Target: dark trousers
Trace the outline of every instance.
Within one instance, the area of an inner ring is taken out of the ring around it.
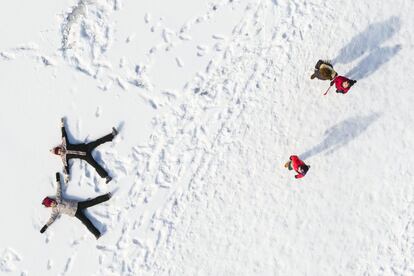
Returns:
[[[112,141],[114,137],[111,133],[87,144],[78,145],[81,146],[81,151],[86,151],[86,156],[80,156],[78,157],[86,161],[93,167],[94,167],[97,172],[102,178],[106,178],[109,175],[107,171],[94,159],[92,155],[92,151],[98,146],[106,142]]]
[[[99,230],[93,225],[89,218],[85,215],[84,211],[85,209],[98,204],[106,201],[110,199],[110,194],[105,194],[89,200],[78,202],[78,208],[75,214],[75,217],[79,219],[97,239],[101,236],[101,234]]]
[[[88,149],[89,153],[90,152],[98,146],[102,144],[113,140],[114,137],[111,132],[110,134],[104,136],[98,139],[87,144],[86,145]]]
[[[107,171],[95,160],[90,152],[87,152],[87,155],[82,158],[84,160],[89,163],[92,167],[94,167],[97,172],[100,176],[100,177],[105,178],[109,175]]]

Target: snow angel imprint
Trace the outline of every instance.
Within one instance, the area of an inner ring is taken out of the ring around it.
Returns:
[[[64,123],[64,119],[62,117],[61,121],[62,141],[61,145],[55,147],[50,151],[53,153],[60,156],[63,162],[64,166],[64,173],[68,176],[70,173],[70,167],[69,160],[75,158],[84,160],[94,167],[97,172],[101,177],[106,179],[106,183],[111,182],[112,178],[104,168],[100,164],[96,162],[92,155],[92,151],[98,146],[106,142],[112,141],[119,132],[113,127],[111,133],[94,141],[88,143],[74,144],[70,143],[66,132]]]
[[[89,200],[83,201],[79,201],[67,200],[62,197],[60,174],[56,173],[57,190],[55,198],[45,197],[42,202],[43,205],[48,208],[52,208],[52,214],[50,218],[45,225],[41,228],[40,233],[44,233],[51,224],[62,214],[78,218],[88,229],[95,237],[97,239],[101,238],[101,233],[92,223],[88,217],[84,213],[85,209],[106,201],[110,199],[112,195],[111,193],[108,193]]]

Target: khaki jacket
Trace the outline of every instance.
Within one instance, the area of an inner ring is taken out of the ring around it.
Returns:
[[[57,188],[56,199],[57,205],[54,207],[52,207],[52,212],[51,216],[45,225],[50,226],[61,214],[65,214],[71,216],[75,216],[76,212],[78,208],[78,202],[76,201],[66,200],[62,198],[61,185],[60,181],[57,184]]]

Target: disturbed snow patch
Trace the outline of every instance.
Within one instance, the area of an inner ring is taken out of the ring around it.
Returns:
[[[62,48],[63,54],[69,63],[82,72],[88,75],[96,77],[97,73],[100,68],[111,68],[109,61],[105,58],[105,54],[111,42],[111,33],[113,28],[109,23],[109,14],[113,11],[114,7],[109,4],[113,1],[96,1],[80,0],[76,6],[69,12],[64,21],[61,28],[62,36]]]
[[[20,256],[13,250],[9,248],[7,248],[3,250],[3,251],[0,258],[0,271],[3,272],[12,272],[16,270],[18,266],[18,264],[16,264],[22,260]]]
[[[65,16],[61,28],[62,39],[61,44],[62,55],[67,62],[77,70],[100,81],[98,88],[103,90],[107,90],[114,84],[118,86],[123,90],[127,90],[129,85],[150,90],[151,86],[143,70],[137,71],[129,70],[126,75],[117,73],[116,68],[118,66],[113,65],[107,56],[107,54],[113,42],[114,26],[111,22],[111,15],[116,11],[120,10],[121,6],[121,1],[117,0],[100,0],[96,1],[86,0],[80,0]]]

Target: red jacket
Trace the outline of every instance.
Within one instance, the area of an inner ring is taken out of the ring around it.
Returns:
[[[291,155],[293,156],[290,156],[291,164],[292,168],[299,174],[295,175],[295,178],[300,178],[304,177],[304,175],[299,173],[298,171],[298,167],[302,165],[304,165],[306,164],[295,155]]]
[[[353,81],[343,76],[337,76],[333,81],[335,84],[337,91],[342,91],[344,94],[348,92],[350,89],[352,85]],[[341,85],[346,81],[348,81],[349,85],[347,88],[345,88]]]

